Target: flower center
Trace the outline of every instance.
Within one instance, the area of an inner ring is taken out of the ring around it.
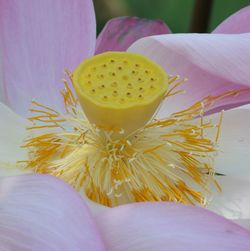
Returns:
[[[79,100],[75,97],[65,79],[65,89],[61,92],[65,103],[65,113],[60,113],[51,108],[32,100],[33,106],[31,112],[35,115],[29,118],[34,124],[28,129],[32,133],[23,146],[28,149],[29,159],[20,162],[37,173],[42,173],[57,176],[71,185],[78,191],[84,190],[89,199],[110,207],[130,202],[145,201],[170,201],[205,205],[210,194],[210,185],[219,186],[214,178],[215,171],[213,165],[213,160],[217,153],[217,142],[219,137],[222,115],[216,123],[203,116],[205,110],[221,99],[240,94],[240,91],[230,91],[221,95],[205,97],[184,110],[171,114],[168,118],[151,119],[161,101],[182,92],[176,89],[183,81],[176,76],[169,76],[156,64],[141,56],[128,53],[109,52],[89,59],[79,65],[73,75],[68,72],[68,77],[75,87]],[[206,136],[209,130],[214,131],[214,136]],[[120,135],[121,129],[126,133]]]
[[[143,127],[150,119],[161,102],[168,87],[168,77],[165,71],[158,65],[143,56],[135,54],[122,52],[108,52],[93,57],[80,64],[74,73],[73,80],[74,84],[81,106],[90,122],[106,130],[123,131],[127,134],[134,131],[139,128]]]

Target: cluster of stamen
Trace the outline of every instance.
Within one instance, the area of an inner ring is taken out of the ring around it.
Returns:
[[[213,183],[220,189],[214,177],[213,159],[217,152],[217,142],[219,137],[222,114],[216,125],[203,117],[204,110],[220,99],[234,94],[229,92],[223,96],[211,97],[204,98],[185,110],[173,114],[169,117],[164,119],[153,119],[134,132],[120,137],[113,137],[115,130],[100,127],[86,119],[78,101],[65,80],[65,88],[62,92],[65,105],[66,113],[62,114],[49,107],[42,105],[34,101],[31,111],[36,114],[29,119],[34,123],[28,130],[32,131],[32,135],[23,146],[29,150],[29,160],[19,161],[35,172],[53,175],[63,179],[79,191],[84,190],[87,196],[92,200],[110,207],[130,202],[147,201],[170,201],[205,205],[210,194],[209,187]],[[139,84],[137,89],[133,83],[134,77],[143,78],[140,74],[133,76],[133,73],[127,74],[126,85],[122,87],[118,85],[111,85],[118,80],[111,75],[126,70],[122,68],[132,62],[124,59],[120,62],[118,67],[110,58],[105,64],[92,66],[87,71],[87,75],[84,75],[84,91],[89,95],[97,95],[95,101],[105,105],[109,104],[117,106],[122,97],[127,101],[134,98],[138,104],[137,98],[141,88],[145,89],[144,95],[154,94],[157,89],[161,89],[160,85],[151,87],[150,78],[158,78],[150,74],[151,69],[142,69],[148,77],[145,86]],[[168,77],[168,90],[164,92],[163,99],[180,93],[177,87],[184,81],[174,77]],[[214,138],[206,137],[206,130],[215,130]],[[139,72],[140,64],[133,66],[135,72]],[[74,76],[68,72],[69,79],[74,83]],[[100,72],[98,67],[102,67],[108,73]],[[90,73],[89,83],[85,81],[88,77]],[[96,80],[103,79],[101,84]],[[131,97],[126,96],[131,92]],[[111,67],[117,67],[116,71]],[[107,92],[102,90],[108,88]],[[44,133],[40,133],[43,128]],[[94,90],[94,94],[90,94]]]

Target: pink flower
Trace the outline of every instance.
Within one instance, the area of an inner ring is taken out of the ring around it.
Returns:
[[[1,87],[0,97],[10,108],[1,103],[0,108],[1,123],[0,128],[0,160],[2,176],[23,172],[15,165],[15,161],[27,158],[25,150],[19,148],[26,133],[25,128],[28,122],[24,117],[33,97],[45,104],[62,110],[62,99],[57,95],[61,88],[60,80],[63,76],[64,68],[74,69],[81,61],[94,54],[109,50],[126,50],[142,54],[157,62],[171,75],[180,75],[189,79],[185,86],[186,93],[166,101],[158,114],[159,117],[166,116],[186,108],[207,95],[216,96],[234,89],[233,93],[210,107],[208,120],[218,116],[217,111],[226,110],[221,128],[220,153],[215,160],[216,173],[224,174],[218,177],[223,192],[215,194],[209,208],[230,219],[239,220],[245,225],[249,224],[249,190],[250,186],[249,173],[249,106],[241,106],[250,102],[249,92],[240,92],[250,86],[250,36],[248,23],[250,19],[250,7],[243,9],[226,20],[211,34],[169,34],[169,29],[163,23],[132,18],[118,18],[109,22],[95,42],[95,18],[92,2],[87,0],[63,1],[0,0],[0,78]],[[107,209],[95,216],[89,212],[83,199],[67,185],[55,178],[49,176],[32,174],[2,178],[0,184],[0,243],[5,250],[166,250],[248,250],[250,246],[250,232],[204,209],[166,202],[129,204],[112,209]],[[144,37],[164,33],[168,35]]]
[[[218,215],[198,207],[166,202],[129,204],[111,209],[98,215],[94,218],[81,197],[72,188],[61,181],[51,176],[41,175],[21,175],[1,179],[0,188],[1,207],[0,214],[0,242],[3,250],[17,251],[53,251],[80,251],[84,250],[93,251],[116,251],[135,250],[152,251],[175,250],[182,251],[187,250],[218,251],[230,250],[248,251],[250,246],[250,232]]]

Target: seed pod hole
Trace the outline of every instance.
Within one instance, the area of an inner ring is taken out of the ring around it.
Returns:
[[[128,83],[127,86],[127,88],[131,89],[132,88],[132,84],[130,83]]]

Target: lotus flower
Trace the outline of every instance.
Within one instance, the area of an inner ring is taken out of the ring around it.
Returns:
[[[171,34],[147,37],[146,36],[171,32],[162,22],[142,20],[135,18],[122,18],[111,20],[99,36],[95,48],[95,25],[92,1],[23,1],[0,1],[1,48],[2,98],[13,111],[1,103],[1,165],[2,176],[24,172],[14,162],[27,159],[26,166],[31,171],[53,174],[63,179],[79,190],[85,181],[75,162],[71,170],[71,161],[66,162],[62,152],[53,150],[55,139],[61,141],[57,132],[49,132],[49,128],[61,128],[61,122],[74,121],[74,127],[79,131],[77,124],[88,124],[87,120],[82,121],[82,111],[78,109],[78,102],[68,84],[62,94],[63,100],[58,94],[61,88],[60,81],[64,67],[75,70],[74,75],[68,74],[76,88],[80,103],[86,108],[85,102],[74,78],[83,72],[86,67],[77,66],[81,61],[97,53],[113,50],[128,50],[128,60],[138,60],[168,79],[168,83],[175,85],[163,95],[168,97],[162,104],[154,120],[145,126],[154,129],[149,138],[154,142],[153,133],[162,136],[157,128],[165,128],[167,123],[173,123],[171,134],[178,132],[178,137],[187,139],[184,146],[191,149],[188,153],[178,150],[179,157],[177,163],[182,158],[185,169],[174,184],[170,182],[167,190],[157,183],[160,192],[154,196],[143,189],[135,190],[135,195],[121,200],[119,194],[110,192],[112,200],[97,186],[98,182],[104,184],[106,178],[98,173],[97,180],[89,182],[86,193],[90,199],[104,205],[113,206],[136,201],[158,200],[180,201],[186,203],[196,201],[202,204],[205,197],[194,187],[198,185],[207,190],[206,181],[208,176],[222,192],[209,191],[215,196],[208,205],[211,209],[231,219],[240,220],[243,225],[247,225],[249,217],[249,202],[248,198],[249,184],[247,169],[249,162],[248,154],[249,136],[247,123],[249,107],[243,105],[249,103],[249,37],[246,21],[250,19],[249,8],[245,8],[225,21],[211,34]],[[8,250],[92,250],[117,250],[165,250],[167,246],[172,250],[196,249],[214,250],[249,250],[249,232],[231,222],[204,209],[167,202],[132,203],[112,209],[108,208],[93,219],[83,200],[65,184],[55,178],[45,175],[35,174],[2,178],[1,185],[1,244]],[[32,134],[24,146],[30,151],[28,157],[25,149],[19,149],[26,134],[25,126],[40,130],[42,127],[48,133]],[[210,163],[210,153],[217,153],[210,135],[210,130],[216,129],[215,142],[220,141],[219,155],[215,157],[215,172]],[[30,126],[25,118],[30,101],[34,98],[32,111],[40,115],[30,117],[31,121],[45,121],[46,126],[36,124]],[[182,82],[176,75],[187,77],[189,81],[185,85],[185,94],[179,89]],[[191,187],[184,182],[182,177],[186,172],[191,179]],[[69,118],[62,112],[64,104],[73,117]],[[99,123],[99,117],[90,112],[89,119]],[[67,144],[67,152],[76,149],[74,145]],[[198,168],[188,171],[189,161],[197,163],[190,165]],[[159,150],[158,145],[152,147],[149,152],[155,154],[154,150]],[[117,56],[117,54],[105,54],[104,60],[112,60],[106,56]],[[73,155],[72,161],[82,161],[77,155]],[[99,129],[92,125],[88,126],[88,131]],[[85,62],[104,59],[98,56]],[[100,106],[97,111],[105,112],[105,106]],[[133,123],[126,122],[126,129],[132,127]],[[114,187],[122,186],[117,178]],[[45,158],[52,153],[53,162]],[[160,162],[165,162],[161,158],[164,154],[155,158]],[[178,141],[163,146],[170,148]],[[169,168],[177,168],[172,160]],[[40,145],[48,142],[50,149]],[[150,176],[145,183],[149,188],[150,182]],[[198,172],[201,165],[206,172]],[[222,117],[220,110],[227,110]],[[59,152],[62,156],[54,161]],[[159,196],[165,190],[165,196]],[[136,56],[138,53],[147,57]],[[206,134],[203,138],[203,128]],[[215,174],[218,181],[214,181]]]

